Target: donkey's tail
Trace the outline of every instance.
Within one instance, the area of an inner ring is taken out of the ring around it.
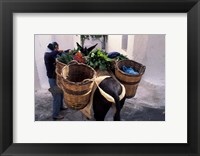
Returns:
[[[113,97],[115,101],[115,103],[116,111],[114,117],[114,121],[120,121],[120,111],[121,109],[119,96],[117,95],[113,96]]]

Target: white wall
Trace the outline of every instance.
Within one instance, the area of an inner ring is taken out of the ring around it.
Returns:
[[[39,78],[35,77],[35,86],[40,86],[42,88],[47,88],[49,87],[48,80],[46,74],[46,69],[44,63],[44,54],[47,50],[47,46],[51,41],[52,43],[52,35],[35,35],[35,68],[37,73],[35,73],[35,76],[39,75],[38,76],[38,77]]]
[[[107,48],[107,52],[113,52],[114,51],[119,52],[125,55],[127,55],[127,53],[123,50],[121,46],[122,44],[122,35],[108,35]]]
[[[108,35],[107,50],[107,52],[111,52],[116,51],[122,53],[124,55],[129,56],[127,57],[131,59],[132,57],[134,45],[134,35],[128,35],[128,37],[127,50],[122,49],[122,35]]]
[[[52,35],[54,41],[56,41],[59,45],[59,49],[63,50],[72,49],[74,48],[74,43],[73,36],[75,35]]]
[[[77,44],[75,43],[78,42],[81,46],[81,42],[80,35],[73,35],[73,46],[74,48],[72,49],[77,48]]]
[[[138,90],[138,96],[143,96],[147,98],[148,100],[148,104],[159,106],[165,106],[165,35],[136,35],[135,38],[134,43],[133,60],[134,60],[146,66],[146,70],[144,75],[143,76],[140,86],[146,87],[145,88],[145,90]],[[140,98],[138,99],[142,99],[144,98]]]
[[[165,81],[165,35],[137,35],[135,36],[134,45],[133,58],[134,60],[143,64],[147,67],[146,68],[145,74],[143,78],[144,80],[156,85],[164,85]]]
[[[50,50],[47,47],[48,44],[55,41],[56,42],[59,44],[59,48],[63,50],[72,49],[74,49],[74,40],[77,41],[78,41],[77,37],[74,37],[74,35],[35,35],[35,89],[43,88],[48,89],[49,87],[48,79],[46,74],[46,70],[44,62],[44,53]]]
[[[134,48],[134,43],[135,35],[128,35],[128,43],[126,52],[128,57],[128,58],[132,59],[133,55],[132,57]]]

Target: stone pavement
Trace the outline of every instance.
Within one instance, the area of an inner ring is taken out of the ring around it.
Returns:
[[[123,108],[121,111],[121,121],[165,121],[165,108],[162,104],[161,107],[157,102],[154,106],[154,104],[148,104],[148,98],[143,96],[145,95],[144,89],[140,88],[138,91],[140,95],[140,90],[143,94],[142,100],[139,99],[141,98],[137,96],[133,98],[129,99],[126,100]],[[39,90],[35,91],[35,121],[53,121],[51,116],[52,114],[52,97],[49,91],[44,89]],[[81,112],[77,110],[73,110],[69,108],[68,109],[61,112],[62,115],[64,115],[64,119],[61,121],[95,121],[94,118],[88,120]],[[113,109],[110,109],[106,116],[105,121],[113,121]]]

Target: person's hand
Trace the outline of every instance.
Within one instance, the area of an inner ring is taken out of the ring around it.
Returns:
[[[62,50],[58,50],[58,52],[62,53],[64,51]]]

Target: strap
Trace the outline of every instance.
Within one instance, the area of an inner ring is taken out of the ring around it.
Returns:
[[[102,77],[97,77],[95,80],[95,82],[102,96],[108,100],[110,102],[115,103],[115,102],[114,98],[100,88],[99,85],[105,78],[112,77],[110,76],[100,76]],[[120,100],[124,98],[126,91],[124,85],[120,84],[122,88],[122,92],[119,97]]]

